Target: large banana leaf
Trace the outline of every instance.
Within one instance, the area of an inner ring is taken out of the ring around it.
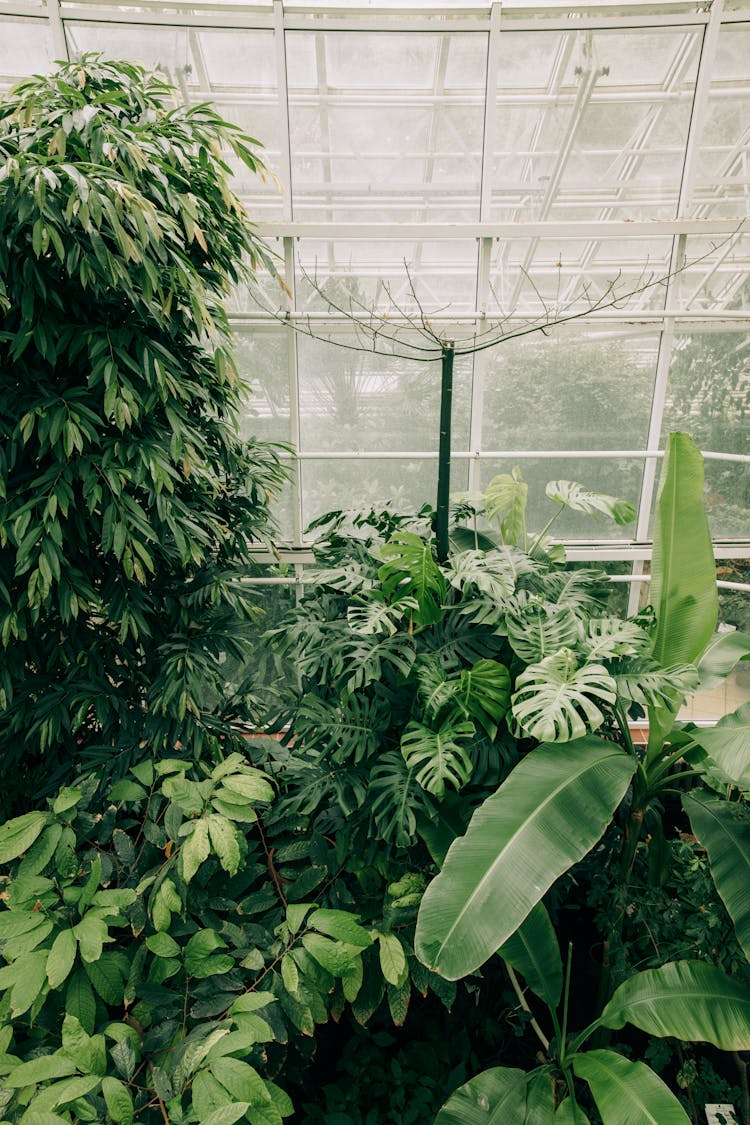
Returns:
[[[676,1098],[658,1076],[644,1063],[631,1061],[611,1050],[592,1050],[574,1057],[573,1066],[576,1076],[588,1082],[604,1125],[690,1125],[690,1120]]]
[[[720,719],[714,727],[691,730],[691,736],[708,755],[726,777],[741,789],[750,790],[750,702],[739,707],[735,712]]]
[[[531,752],[513,771],[507,780],[475,813],[465,835],[451,844],[442,871],[427,889],[420,908],[415,947],[420,960],[445,977],[458,980],[484,963],[514,932],[555,880],[585,855],[600,837],[627,789],[636,762],[617,745],[591,736],[565,746],[544,745]]]
[[[683,796],[683,806],[689,817],[693,833],[708,853],[712,876],[718,891],[734,923],[735,931],[746,957],[750,960],[750,819],[746,808],[709,794],[697,793]]]
[[[591,492],[578,483],[565,480],[550,481],[546,487],[546,496],[564,507],[591,515],[603,514],[614,520],[619,525],[625,525],[634,521],[638,512],[631,503],[608,495]]]
[[[529,666],[516,680],[516,690],[512,697],[512,718],[520,731],[540,741],[557,742],[569,742],[597,729],[603,721],[604,716],[594,699],[613,704],[617,695],[615,683],[604,667],[598,664],[587,664],[579,668],[576,656],[570,649],[563,648],[557,653]]]
[[[549,916],[543,904],[538,902],[512,936],[498,950],[498,954],[522,975],[528,987],[547,1004],[548,1008],[555,1010],[560,1000],[563,978],[563,970],[558,941]]]
[[[527,663],[534,663],[556,653],[561,649],[575,646],[581,637],[582,629],[580,620],[568,606],[548,602],[531,601],[517,609],[511,609],[506,613],[505,622],[509,643],[518,656]]]
[[[472,737],[475,732],[474,723],[449,718],[444,721],[438,730],[433,730],[422,723],[412,722],[407,725],[401,739],[401,750],[408,769],[415,771],[415,779],[422,788],[439,798],[444,795],[446,784],[457,790],[465,784],[471,774],[473,766],[465,747],[460,743]]]
[[[522,1070],[498,1067],[484,1071],[458,1089],[448,1100],[438,1113],[433,1125],[522,1125],[525,1116],[527,1074]]]
[[[604,1026],[619,1030],[628,1021],[648,1034],[662,1037],[671,1036],[684,1041],[709,1042],[723,1050],[750,1050],[750,991],[745,983],[731,979],[715,966],[699,961],[669,962],[660,968],[640,972],[620,985],[605,1008],[600,1021]]]
[[[686,433],[671,433],[669,438],[656,504],[650,599],[657,616],[653,656],[663,666],[695,663],[710,641],[716,627],[718,604],[714,558],[708,524],[703,505],[703,462],[700,452]],[[677,693],[671,707],[652,709],[649,714],[651,732],[649,751],[651,756],[657,753],[681,703]]]
[[[704,650],[697,663],[700,685],[700,689],[704,691],[711,690],[721,684],[740,661],[750,659],[750,635],[742,632],[733,631],[726,633],[717,632]]]

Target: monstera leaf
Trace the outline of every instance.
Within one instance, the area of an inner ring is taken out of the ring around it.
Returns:
[[[446,594],[446,586],[442,572],[433,559],[431,542],[409,531],[399,531],[381,549],[381,556],[385,563],[378,572],[384,593],[392,601],[404,596],[416,598],[419,607],[415,614],[415,620],[421,624],[430,624],[440,619],[440,605]]]
[[[608,495],[591,492],[578,483],[564,480],[558,480],[547,483],[546,494],[548,498],[565,507],[591,515],[603,514],[614,520],[619,525],[625,525],[634,521],[638,512],[631,503]]]
[[[545,742],[569,742],[597,729],[605,717],[594,700],[613,703],[616,697],[616,684],[603,666],[594,664],[579,667],[575,654],[569,649],[563,649],[558,653],[530,666],[517,679],[511,709],[515,726],[524,734]]]
[[[565,648],[572,648],[580,639],[582,628],[580,621],[572,609],[566,606],[534,599],[525,603],[519,598],[518,608],[512,608],[506,613],[505,622],[509,643],[518,656],[527,663],[539,661]]]
[[[401,751],[408,768],[414,770],[417,783],[428,792],[438,797],[444,796],[446,784],[457,790],[465,784],[472,772],[472,763],[466,749],[459,741],[471,738],[475,731],[473,723],[467,721],[459,722],[449,718],[437,731],[421,723],[413,722],[408,724],[401,738]]]
[[[527,555],[513,547],[507,547],[486,552],[469,550],[452,555],[448,562],[446,571],[449,583],[456,588],[461,590],[471,586],[500,604],[513,595],[519,577],[534,572],[535,565]]]
[[[416,598],[404,596],[392,605],[385,602],[381,591],[373,591],[368,597],[360,597],[347,609],[347,619],[352,632],[364,635],[383,634],[392,636],[397,632],[406,612],[419,610]]]
[[[379,746],[381,736],[388,726],[389,710],[384,701],[354,694],[342,701],[334,703],[322,699],[308,692],[300,700],[294,720],[294,738],[310,749],[315,748],[321,751],[323,756],[337,762],[352,760],[358,763],[362,758],[372,755]]]
[[[583,639],[580,646],[589,661],[618,658],[637,655],[646,651],[651,643],[649,634],[634,622],[614,617],[603,617],[589,620],[587,634]]]
[[[382,755],[371,774],[369,793],[374,820],[380,834],[384,840],[390,840],[400,847],[407,847],[413,844],[417,829],[417,816],[425,810],[425,794],[416,781],[414,770],[408,768],[401,755],[395,750]]]
[[[496,661],[485,659],[477,662],[471,668],[462,670],[460,674],[459,689],[456,701],[466,718],[476,721],[483,727],[490,739],[494,739],[498,725],[506,713],[510,704],[510,677],[507,667]]]
[[[532,578],[530,585],[547,601],[566,605],[571,608],[602,612],[609,602],[612,588],[609,577],[604,571],[596,569],[551,571]]]
[[[488,521],[498,525],[504,543],[526,549],[526,510],[528,486],[522,479],[519,468],[515,466],[511,474],[501,474],[494,477],[489,483],[484,493],[485,515]]]
[[[460,680],[458,675],[449,674],[435,657],[421,657],[415,665],[418,695],[426,717],[433,720],[447,707],[454,704],[460,689]]]
[[[682,697],[698,688],[698,672],[694,665],[684,664],[661,668],[652,661],[628,661],[616,670],[615,676],[618,692],[624,698],[639,704],[645,708],[656,708],[669,707],[676,695]]]

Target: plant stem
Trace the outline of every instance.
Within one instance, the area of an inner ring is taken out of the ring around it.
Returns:
[[[738,1051],[733,1051],[732,1055],[737,1067],[739,1074],[742,1101],[740,1110],[741,1118],[741,1125],[750,1125],[750,1087],[748,1083],[748,1071],[747,1064],[742,1058]]]
[[[550,1045],[549,1040],[544,1034],[533,1015],[522,990],[517,976],[511,965],[506,961],[505,963],[511,983],[521,1006],[524,1011],[531,1016],[530,1025],[535,1032],[546,1052],[548,1051]]]
[[[535,550],[549,530],[550,528],[558,518],[564,509],[560,506],[544,527],[535,538],[532,544],[528,549],[527,553],[529,556],[533,556]]]
[[[563,1007],[562,1024],[559,1051],[560,1065],[563,1066],[565,1061],[569,1002],[571,973],[572,965],[572,942],[568,942],[566,969],[563,998]]]

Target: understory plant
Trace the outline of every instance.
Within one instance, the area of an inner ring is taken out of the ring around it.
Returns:
[[[231,727],[203,704],[221,681],[220,655],[246,656],[255,600],[245,584],[250,546],[266,533],[269,500],[284,479],[271,447],[239,438],[237,420],[243,389],[238,379],[223,300],[261,262],[274,266],[229,183],[228,152],[256,174],[264,171],[255,144],[206,105],[186,106],[169,84],[135,66],[88,55],[45,77],[27,78],[0,102],[0,749],[4,779],[2,806],[7,813],[72,776],[77,763],[122,771],[148,753],[172,753],[178,743],[195,756],[218,738],[232,739]]]

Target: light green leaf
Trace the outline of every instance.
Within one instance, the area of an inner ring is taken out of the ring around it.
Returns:
[[[516,1069],[498,1067],[483,1072],[458,1089],[441,1108],[435,1120],[435,1125],[507,1125],[524,1122],[526,1102],[526,1072]]]
[[[653,656],[662,667],[678,664],[694,664],[709,643],[716,627],[718,604],[714,558],[709,528],[703,505],[704,470],[701,454],[686,433],[670,433],[659,485],[653,536],[654,540],[651,569],[650,599],[657,617]],[[652,756],[658,751],[681,702],[678,697],[671,708],[652,709],[649,714],[651,727],[649,752]]]
[[[514,722],[523,733],[540,741],[553,742],[568,742],[583,737],[587,732],[597,730],[605,717],[594,700],[612,704],[616,698],[616,684],[603,665],[592,664],[579,667],[577,658],[571,650],[563,648],[557,653],[531,665],[516,678],[516,690],[512,698],[512,714]]]
[[[0,864],[5,864],[21,855],[30,848],[50,820],[49,812],[29,812],[18,817],[4,822],[0,827]]]
[[[207,821],[199,818],[195,823],[194,829],[191,835],[187,838],[180,851],[180,860],[183,878],[186,884],[190,882],[202,864],[208,857],[210,853],[209,831]]]
[[[715,726],[690,730],[691,737],[709,756],[727,778],[743,790],[750,790],[750,703],[745,703],[734,712],[721,718]]]
[[[497,953],[522,975],[528,987],[547,1004],[551,1010],[555,1010],[561,995],[563,975],[562,963],[557,938],[548,914],[543,904],[538,901],[513,935],[499,947]]]
[[[522,1125],[552,1125],[554,1117],[554,1083],[552,1074],[548,1071],[542,1071],[531,1076],[527,1084],[526,1101],[526,1110]]]
[[[406,956],[402,945],[397,935],[390,933],[378,933],[379,953],[381,969],[385,980],[396,987],[400,987],[406,978],[408,971]]]
[[[159,957],[167,958],[171,958],[179,956],[181,952],[181,948],[172,936],[167,933],[162,931],[146,937],[146,945],[150,951]]]
[[[130,1093],[122,1083],[113,1077],[107,1076],[102,1079],[102,1093],[104,1097],[109,1115],[117,1125],[132,1125],[134,1117],[134,1107]]]
[[[20,957],[13,965],[16,975],[11,991],[11,1016],[14,1018],[23,1014],[30,1008],[41,992],[46,986],[46,966],[48,955],[48,950],[35,950]]]
[[[67,928],[58,933],[49,952],[46,967],[46,975],[51,988],[56,988],[67,979],[73,967],[76,953],[76,939],[72,928]]]
[[[690,819],[692,830],[698,841],[707,850],[713,881],[734,923],[736,935],[746,956],[750,961],[750,816],[746,805],[738,805],[705,793],[695,792],[683,797],[683,806]]]
[[[212,849],[218,857],[223,868],[232,876],[237,873],[240,861],[240,852],[237,834],[236,830],[230,821],[219,815],[211,814],[206,819],[208,826],[211,845]]]
[[[230,955],[222,953],[216,951],[226,948],[226,943],[215,931],[208,929],[203,929],[194,934],[185,945],[184,958],[186,971],[192,976],[202,979],[228,971],[234,967],[234,960]]]
[[[318,963],[328,972],[335,977],[340,977],[345,974],[353,957],[358,956],[359,951],[353,951],[342,944],[320,934],[310,932],[303,934],[301,941],[303,946]]]
[[[574,1057],[573,1066],[576,1076],[588,1082],[604,1125],[690,1125],[690,1120],[673,1094],[657,1075],[644,1063],[631,1061],[611,1050],[592,1050]]]
[[[515,466],[510,474],[499,474],[492,478],[483,493],[485,513],[488,522],[496,524],[502,536],[503,544],[526,549],[526,514],[528,486],[522,479],[519,467]]]
[[[554,1125],[590,1125],[589,1119],[582,1109],[568,1097],[558,1106],[554,1116]]]
[[[534,600],[530,601],[516,600],[513,607],[505,614],[505,624],[509,642],[515,653],[529,665],[557,654],[560,650],[573,648],[581,638],[582,628],[580,620],[569,606],[562,604]]]
[[[601,836],[627,789],[636,762],[616,745],[591,736],[569,744],[562,753],[557,745],[544,745],[531,752],[475,813],[464,836],[456,839],[449,850],[442,870],[424,894],[418,918],[415,949],[422,962],[449,979],[458,979],[482,965],[514,932],[555,880],[585,855]]]
[[[316,910],[308,919],[308,926],[320,932],[335,938],[339,941],[362,948],[370,946],[373,940],[368,931],[358,924],[358,917],[345,911],[323,908]]]
[[[6,1087],[16,1089],[35,1084],[46,1082],[59,1078],[67,1077],[75,1073],[76,1067],[73,1061],[64,1055],[58,1053],[39,1056],[29,1061],[20,1064],[12,1070],[10,1074],[3,1078],[2,1082]]]
[[[730,979],[718,968],[708,963],[695,961],[669,962],[657,969],[640,972],[620,985],[605,1008],[600,1021],[604,1026],[619,1029],[629,1022],[652,1036],[670,1036],[689,1042],[707,1041],[725,1051],[750,1050],[750,992],[744,983]]]
[[[619,525],[625,525],[634,522],[638,510],[629,502],[604,494],[592,492],[575,482],[564,480],[548,482],[545,492],[548,498],[569,509],[591,515],[603,514],[612,519]]]
[[[697,661],[697,666],[701,691],[709,691],[723,683],[726,678],[734,669],[740,661],[746,661],[750,656],[750,634],[737,631],[715,633]]]
[[[253,1067],[243,1061],[229,1057],[221,1057],[214,1060],[211,1064],[211,1073],[229,1092],[236,1101],[256,1105],[270,1104],[271,1098],[264,1081]]]

